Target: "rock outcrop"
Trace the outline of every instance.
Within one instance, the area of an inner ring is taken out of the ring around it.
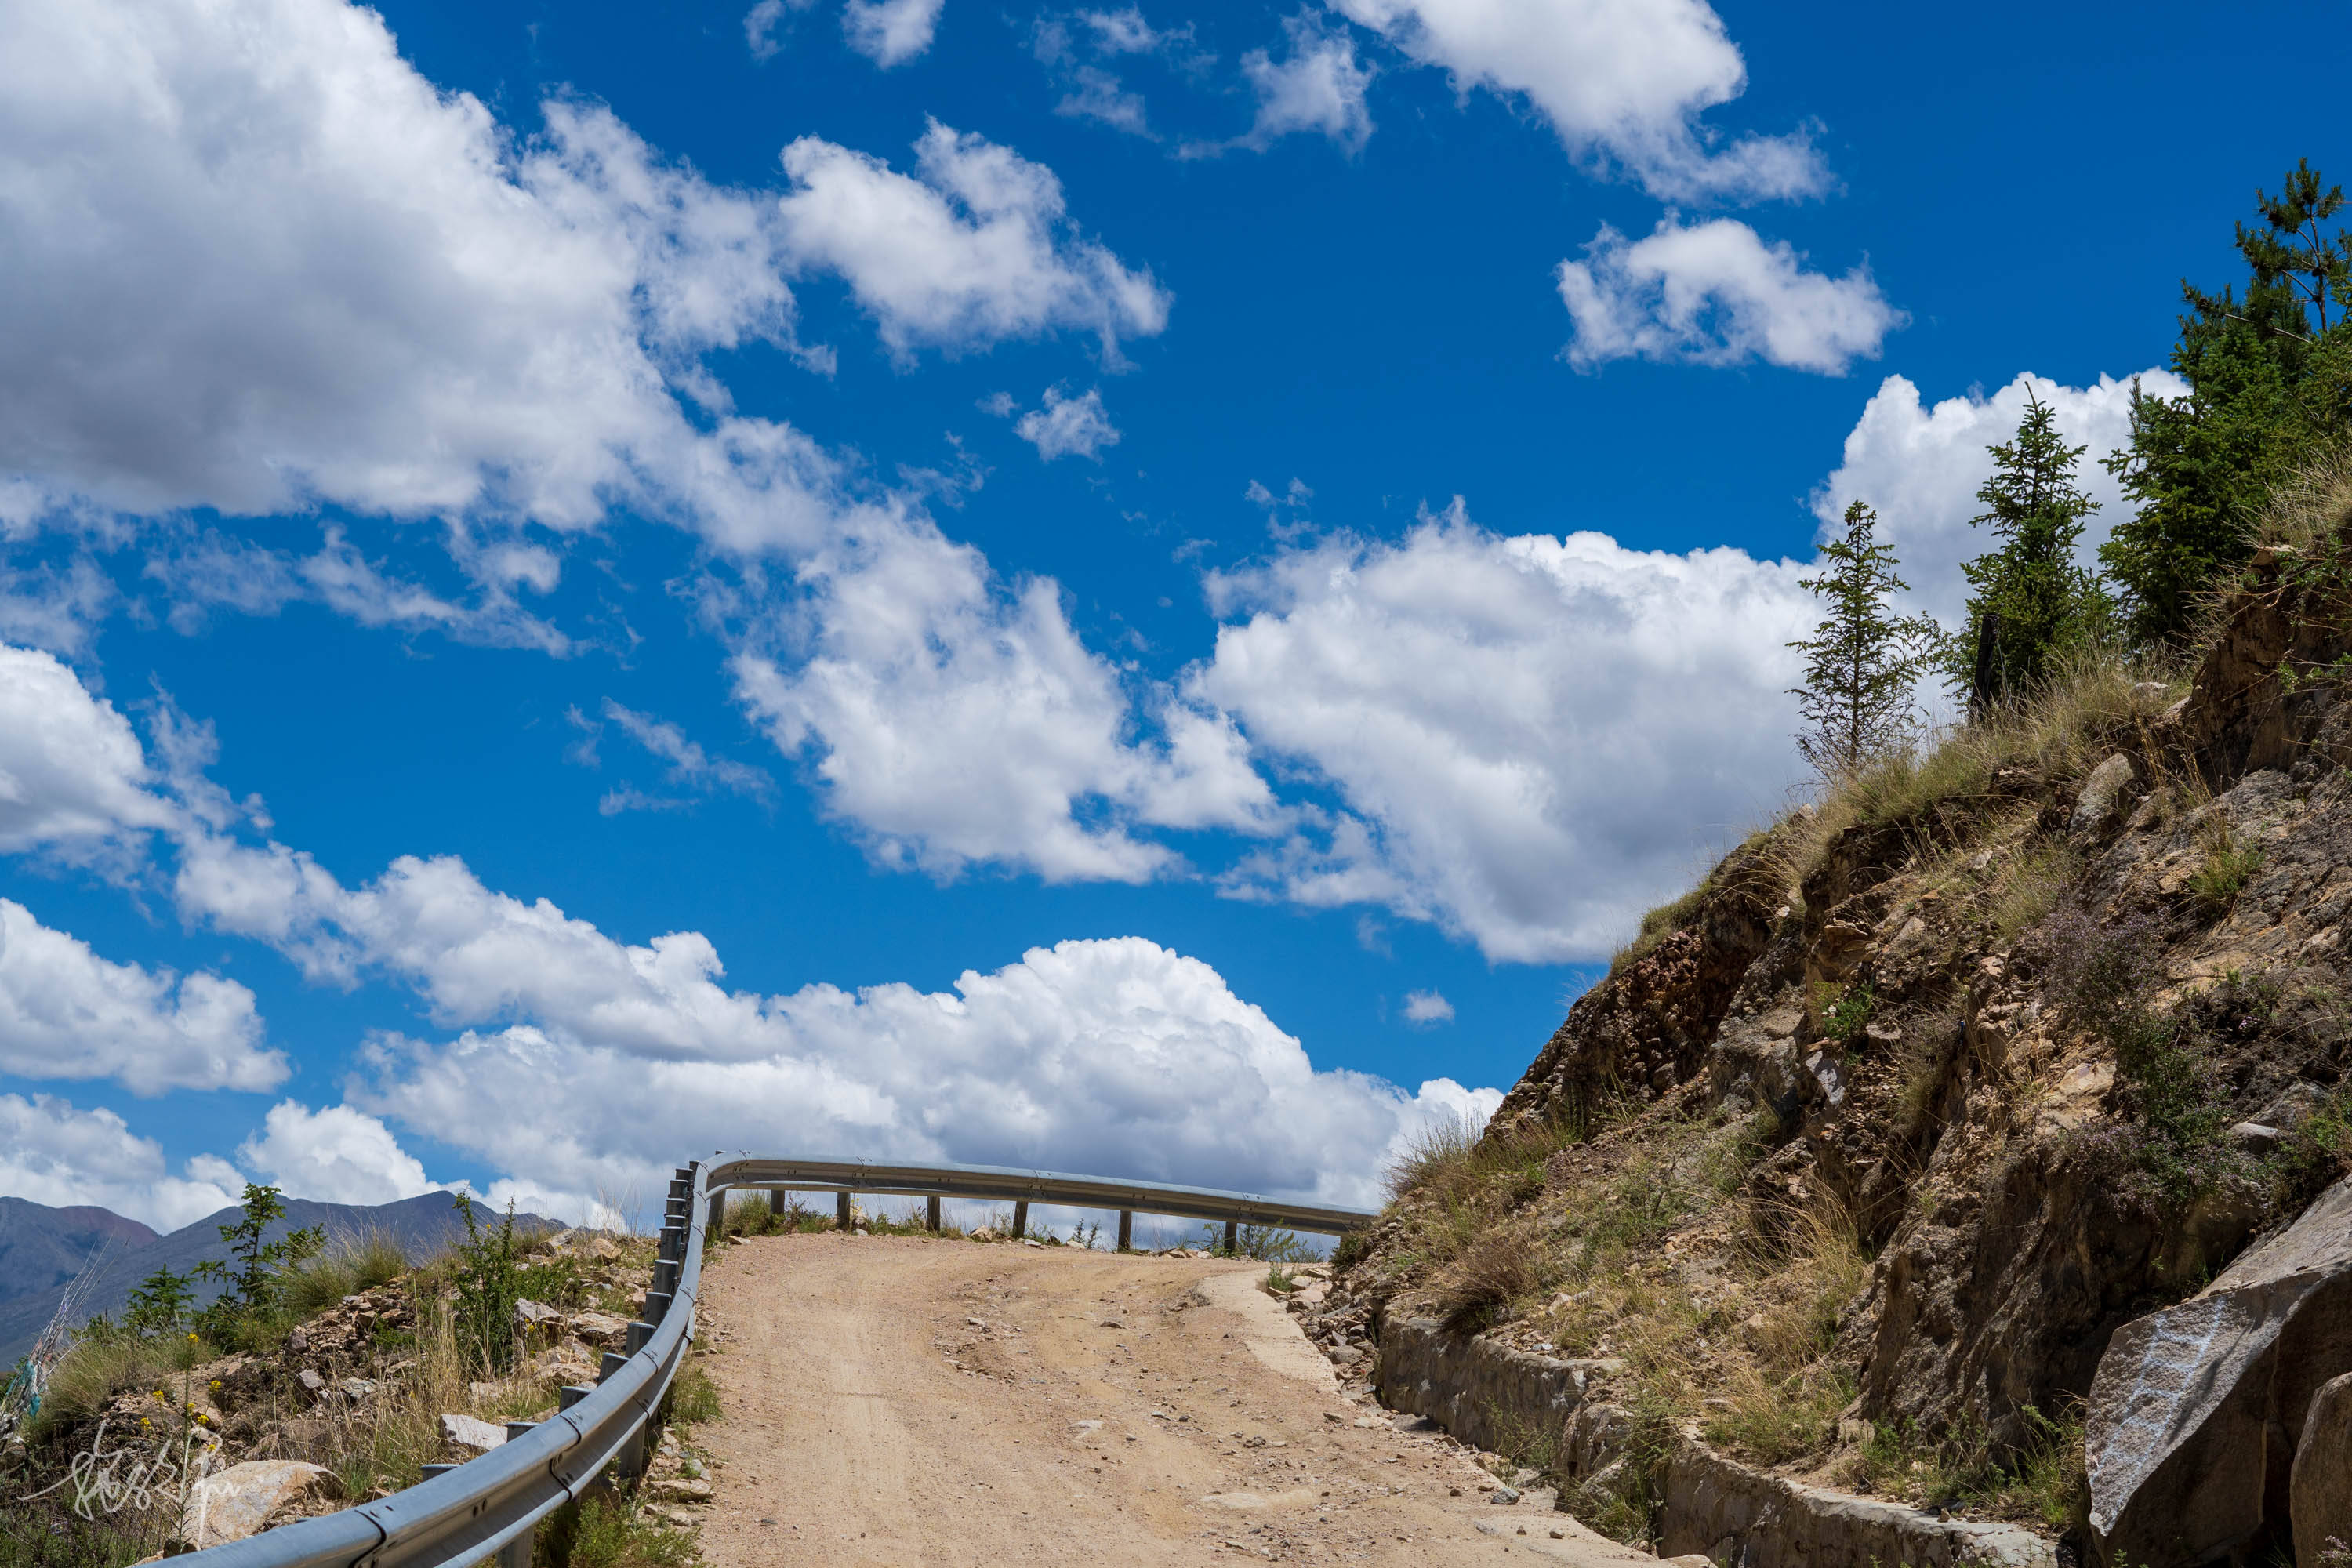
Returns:
[[[1650,1399],[1638,1480],[1612,1493],[1611,1529],[1756,1566],[1828,1511],[1856,1519],[1899,1502],[1841,1490],[1874,1486],[1946,1508],[2008,1488],[2000,1524],[2140,1568],[2172,1568],[2315,1545],[2352,1527],[2352,1449],[2310,1413],[2351,1404],[2352,1204],[2334,1182],[2352,1170],[2352,975],[2343,929],[2352,893],[2352,589],[2284,550],[2258,559],[2187,691],[2112,676],[2023,726],[1792,815],[1733,852],[1570,1011],[1490,1124],[1491,1152],[1402,1203],[1344,1256],[1327,1304],[1307,1324],[1381,1342],[1382,1396],[1485,1443],[1538,1426],[1564,1466],[1629,1448],[1606,1434],[1620,1397]],[[1861,1288],[1820,1310],[1821,1356],[1799,1378],[1778,1349],[1769,1268],[1786,1226],[1850,1226]],[[1723,1417],[1720,1442],[1660,1436],[1657,1409],[1705,1426],[1741,1367],[1750,1404],[1852,1394],[1844,1410],[1779,1435]],[[1596,1293],[1588,1269],[1605,1246],[1640,1288]],[[1657,1217],[1596,1226],[1603,1205],[1648,1205]],[[1590,1372],[1640,1344],[1621,1388]],[[1557,1150],[1527,1166],[1510,1147]],[[1978,1479],[1937,1482],[1947,1464]]]
[[[2195,1297],[2123,1326],[2107,1347],[2092,1390],[2086,1441],[2091,1526],[2106,1558],[2135,1563],[2202,1563],[2225,1554],[2241,1561],[2285,1544],[2291,1475],[2306,1415],[2322,1387],[2352,1370],[2352,1179],[2335,1184],[2286,1231],[2250,1251]]]

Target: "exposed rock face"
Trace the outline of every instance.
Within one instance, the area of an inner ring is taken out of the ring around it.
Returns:
[[[1670,1088],[1696,1072],[1734,994],[1772,937],[1778,890],[1767,841],[1758,841],[1728,856],[1710,876],[1711,893],[1695,924],[1670,934],[1615,980],[1582,996],[1496,1112],[1496,1121],[1578,1113],[1606,1097],[1630,1089],[1645,1095]]]
[[[2307,1495],[2352,1497],[2352,1461],[2305,1433],[2315,1393],[2352,1362],[2352,1265],[2336,1260],[2327,1235],[2352,1252],[2351,1200],[2312,1195],[2344,1167],[2330,1121],[2352,1108],[2352,973],[2343,924],[2352,910],[2352,683],[2329,669],[2351,646],[2352,603],[2318,605],[2292,566],[2261,563],[2186,700],[2153,684],[2111,689],[2064,747],[2011,748],[2006,764],[1956,783],[1898,780],[1826,842],[1786,826],[1725,858],[1672,932],[1579,1000],[1497,1113],[1496,1128],[1614,1103],[1612,1121],[1592,1146],[1550,1156],[1541,1190],[1510,1197],[1496,1220],[1511,1237],[1585,1236],[1566,1210],[1691,1127],[1738,1125],[1751,1141],[1737,1180],[1754,1214],[1830,1199],[1875,1256],[1862,1292],[1837,1313],[1833,1358],[1861,1395],[1848,1415],[1926,1440],[2021,1446],[2090,1397],[2101,1534],[2137,1567],[2174,1568],[2288,1544],[2290,1477],[2302,1442]],[[1364,1266],[1341,1269],[1333,1289],[1381,1335],[1383,1397],[1478,1433],[1505,1407],[1556,1417],[1560,1357],[1507,1364],[1412,1321],[1469,1275],[1419,1241],[1411,1203],[1366,1237]],[[2138,945],[2131,995],[2187,1054],[2198,1121],[2183,1179],[2158,1174],[2146,1150],[2162,1132],[2144,1050],[2104,1027],[2067,975],[2067,953],[2114,938]],[[1720,1239],[1695,1222],[1639,1259],[1648,1278],[1716,1300]],[[1490,1338],[1612,1352],[1612,1334],[1524,1291]],[[1611,1453],[1605,1389],[1576,1404],[1560,1450]],[[1717,1506],[1688,1489],[1665,1500],[1652,1523],[1671,1532]],[[1719,1538],[1670,1534],[1677,1548],[1712,1552],[1748,1529],[1736,1554],[1754,1568],[1754,1520]],[[1801,839],[1806,871],[1794,898],[1783,858]],[[2263,1233],[2274,1237],[2191,1296]]]
[[[2290,1497],[2293,1544],[2297,1563],[2320,1564],[2328,1551],[2352,1545],[2352,1374],[2342,1375],[2324,1384],[2308,1408],[2292,1473]]]
[[[2120,752],[2108,756],[2092,773],[2080,791],[2070,824],[2071,830],[2077,833],[2095,833],[2104,828],[2116,815],[2125,790],[2135,781],[2136,773],[2131,759]]]
[[[2306,1415],[2323,1385],[2352,1370],[2352,1179],[2335,1184],[2286,1231],[2252,1250],[2196,1297],[2127,1324],[2114,1335],[2093,1386],[2086,1441],[2093,1530],[2106,1557],[2138,1563],[2200,1563],[2225,1553],[2240,1557],[2266,1549],[2288,1517],[2284,1503]]]

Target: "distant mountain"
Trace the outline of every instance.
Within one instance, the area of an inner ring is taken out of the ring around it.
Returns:
[[[7,1367],[30,1348],[57,1310],[68,1283],[88,1258],[113,1237],[82,1309],[86,1314],[120,1312],[135,1286],[160,1268],[185,1274],[203,1259],[226,1258],[218,1227],[239,1220],[242,1211],[233,1206],[161,1237],[146,1226],[95,1207],[51,1208],[14,1198],[0,1199],[0,1368]],[[391,1204],[368,1207],[287,1199],[287,1215],[265,1234],[273,1241],[292,1229],[321,1226],[330,1238],[378,1233],[392,1238],[413,1261],[428,1258],[463,1237],[465,1229],[451,1193],[436,1191]],[[556,1229],[556,1223],[536,1215],[518,1215],[518,1226],[533,1229]],[[473,1207],[478,1224],[495,1225],[502,1216],[478,1202]],[[207,1302],[220,1293],[222,1286],[197,1281],[198,1302]],[[21,1280],[16,1246],[23,1247],[26,1275]],[[75,1252],[74,1236],[86,1237]]]
[[[55,1208],[13,1197],[0,1197],[0,1304],[55,1289],[71,1279],[95,1253],[110,1246],[120,1254],[157,1241],[157,1234],[142,1224],[90,1205]]]

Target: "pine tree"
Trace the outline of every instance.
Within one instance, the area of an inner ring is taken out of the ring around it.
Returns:
[[[1874,540],[1875,512],[1858,500],[1844,513],[1845,535],[1819,546],[1821,574],[1800,583],[1830,607],[1812,637],[1786,645],[1806,654],[1805,686],[1792,689],[1806,726],[1797,738],[1801,754],[1827,779],[1851,773],[1876,755],[1906,743],[1916,726],[1915,687],[1936,636],[1935,622],[1926,617],[1897,618],[1889,613],[1888,600],[1909,586],[1896,574],[1896,553]]]
[[[2342,209],[2345,197],[2305,161],[2289,172],[2281,195],[2255,193],[2262,226],[2237,226],[2237,246],[2251,272],[2242,300],[2228,287],[2216,294],[2181,284],[2189,307],[2170,363],[2191,388],[2188,396],[2165,400],[2134,392],[2130,445],[2104,460],[2137,509],[2101,549],[2102,563],[2121,588],[2130,637],[2140,646],[2177,645],[2189,635],[2198,599],[2221,574],[2248,558],[2252,529],[2272,488],[2295,468],[2316,439],[2343,431],[2352,412],[2352,322],[2347,322],[2347,294],[2352,294],[2352,241],[2340,226],[2331,238],[2324,226]]]
[[[2085,516],[2098,508],[2075,482],[2075,470],[2085,447],[2067,447],[2054,424],[2054,410],[2028,387],[2029,405],[2013,442],[1990,447],[1996,470],[1976,494],[1987,510],[1970,521],[1989,528],[2000,543],[1962,567],[1972,588],[1963,631],[1945,644],[1942,659],[1949,687],[1967,695],[1972,715],[2045,682],[2070,650],[2105,639],[2115,616],[2115,604],[2101,583],[2074,563]]]

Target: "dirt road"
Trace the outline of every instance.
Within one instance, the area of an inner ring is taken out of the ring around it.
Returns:
[[[923,1238],[824,1235],[752,1238],[712,1258],[705,1276],[699,1329],[724,1414],[694,1432],[710,1457],[716,1494],[701,1540],[713,1568],[793,1565],[1190,1564],[1226,1556],[1440,1565],[1560,1561],[1597,1568],[1655,1561],[1585,1531],[1535,1494],[1501,1507],[1477,1488],[1491,1479],[1442,1434],[1402,1429],[1378,1407],[1347,1402],[1325,1363],[1257,1283],[1265,1267]]]

